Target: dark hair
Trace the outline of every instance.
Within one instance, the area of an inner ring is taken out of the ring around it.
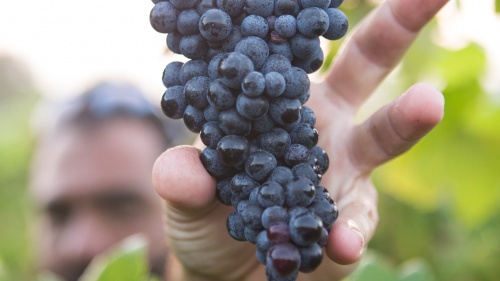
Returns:
[[[119,117],[133,118],[143,120],[154,126],[164,139],[167,147],[171,147],[177,145],[185,143],[192,140],[193,136],[185,127],[182,123],[177,120],[171,120],[164,116],[162,114],[158,107],[153,106],[145,97],[143,93],[136,87],[127,83],[109,82],[102,82],[85,91],[82,95],[81,95],[65,103],[62,107],[60,113],[55,121],[55,130],[63,129],[77,125],[91,128],[112,119]]]

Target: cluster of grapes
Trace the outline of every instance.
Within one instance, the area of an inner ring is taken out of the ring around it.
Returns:
[[[329,165],[328,155],[317,145],[318,135],[315,125],[316,119],[312,110],[304,105],[311,95],[308,74],[320,69],[324,58],[319,37],[334,40],[344,37],[348,26],[347,17],[337,8],[344,0],[153,0],[155,6],[150,13],[150,21],[154,29],[167,34],[167,45],[170,50],[189,58],[187,62],[172,62],[166,66],[163,75],[163,82],[167,89],[162,98],[161,104],[164,114],[173,119],[183,119],[188,129],[199,134],[206,147],[199,157],[207,171],[217,179],[217,197],[223,204],[236,207],[227,220],[228,233],[235,239],[255,243],[257,259],[265,265],[268,280],[295,280],[299,272],[311,272],[320,265],[323,256],[322,249],[327,243],[328,233],[338,214],[337,206],[320,182]]]

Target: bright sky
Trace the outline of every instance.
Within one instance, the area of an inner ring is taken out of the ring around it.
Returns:
[[[76,93],[91,83],[101,79],[119,77],[135,83],[152,95],[154,99],[159,99],[164,90],[161,80],[162,70],[170,59],[164,54],[165,36],[154,31],[149,25],[149,13],[154,4],[149,0],[94,0],[78,1],[56,0],[0,0],[0,54],[5,53],[12,55],[23,61],[29,68],[38,87],[48,96],[55,97]],[[456,13],[454,6],[456,1],[450,1],[449,7],[442,12],[440,17],[443,21],[444,40],[449,44],[456,44],[465,38],[470,38],[483,42],[488,50],[498,53],[495,59],[497,67],[500,66],[500,21],[492,12],[493,0],[461,0],[464,8],[463,13]]]

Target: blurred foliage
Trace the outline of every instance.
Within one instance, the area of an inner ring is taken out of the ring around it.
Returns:
[[[436,22],[432,22],[423,31],[405,56],[399,67],[391,74],[377,92],[383,94],[382,103],[394,98],[416,82],[425,81],[441,90],[445,98],[445,112],[443,122],[407,153],[375,170],[374,181],[380,193],[379,203],[380,223],[370,248],[382,253],[393,263],[401,263],[417,257],[426,261],[437,280],[470,281],[497,280],[500,273],[497,263],[500,256],[500,242],[497,238],[500,232],[500,177],[496,171],[500,170],[500,110],[499,93],[489,93],[482,84],[488,67],[488,57],[482,47],[472,42],[462,49],[454,50],[436,45],[437,27]],[[367,2],[345,0],[357,4],[346,11],[353,24],[372,6]],[[383,278],[374,278],[370,280],[391,280],[396,273],[394,268],[377,266],[373,270],[387,276]],[[328,58],[333,58],[340,42],[334,42]],[[358,271],[365,271],[361,266]]]
[[[36,99],[36,93],[33,89],[26,70],[24,66],[14,59],[4,56],[0,56],[0,220],[1,224],[0,231],[0,280],[28,280],[33,273],[32,236],[32,215],[26,194],[26,188],[28,180],[29,162],[33,143],[29,126],[29,114]]]
[[[147,241],[140,236],[132,236],[123,241],[117,248],[101,256],[95,258],[85,273],[80,279],[80,281],[111,281],[118,280],[141,281],[158,281],[158,278],[150,275],[148,271],[147,256]]]
[[[497,264],[500,253],[500,177],[497,173],[500,168],[500,110],[499,93],[489,93],[482,84],[490,60],[481,46],[473,43],[459,50],[452,50],[436,44],[437,28],[436,22],[432,22],[420,35],[399,66],[377,91],[378,99],[371,100],[377,107],[398,95],[418,81],[426,81],[442,91],[446,102],[443,122],[408,153],[384,165],[374,172],[374,181],[379,191],[379,203],[380,223],[365,260],[348,281],[382,280],[387,281],[487,281],[498,280],[500,269]],[[35,278],[34,271],[33,215],[34,211],[28,200],[27,191],[30,156],[32,152],[33,140],[29,130],[29,114],[37,97],[21,67],[16,68],[12,61],[1,58],[0,64],[0,219],[2,226],[0,233],[0,280],[57,280],[54,276],[45,275]],[[144,272],[143,253],[139,246],[109,254],[90,270],[95,275],[87,280],[132,280],[112,275],[121,272]],[[372,9],[376,1],[346,0],[343,6],[350,19],[351,28]],[[331,42],[323,72],[328,68],[343,40]],[[496,11],[500,11],[500,0],[495,0]]]
[[[436,278],[429,264],[425,260],[419,259],[415,259],[409,260],[398,266],[393,265],[390,260],[379,253],[375,251],[369,251],[357,269],[346,281],[372,281],[376,280],[391,281],[435,281]]]

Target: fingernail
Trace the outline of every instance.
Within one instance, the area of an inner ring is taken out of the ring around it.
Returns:
[[[361,257],[363,254],[365,247],[365,240],[363,235],[362,235],[358,226],[354,221],[351,220],[347,221],[347,222],[349,229],[351,229],[355,234],[358,238],[360,246],[359,256]]]

